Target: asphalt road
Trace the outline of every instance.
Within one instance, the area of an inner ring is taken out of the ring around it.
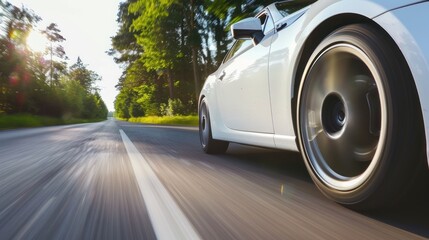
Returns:
[[[369,213],[356,212],[338,205],[325,198],[310,180],[299,154],[295,153],[257,148],[232,144],[225,155],[213,156],[204,154],[199,145],[198,132],[195,128],[140,125],[110,120],[99,123],[7,131],[0,131],[0,239],[157,239],[171,239],[171,235],[179,239],[384,239],[429,239],[429,197],[429,188],[423,190],[422,197],[396,209]]]

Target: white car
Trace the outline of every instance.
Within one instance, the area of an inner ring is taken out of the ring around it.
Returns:
[[[199,119],[200,139],[203,150],[212,154],[225,152],[230,142],[301,152],[310,175],[317,186],[325,195],[341,204],[360,209],[391,205],[405,193],[420,172],[427,171],[427,151],[429,144],[426,139],[429,133],[429,64],[429,2],[412,0],[334,0],[306,1],[291,0],[272,4],[265,8],[254,18],[245,19],[231,26],[232,36],[237,39],[218,70],[207,78],[199,98]]]

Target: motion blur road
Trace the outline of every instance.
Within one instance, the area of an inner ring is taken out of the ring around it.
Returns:
[[[133,124],[110,119],[99,123],[7,131],[0,131],[0,239],[157,239],[168,239],[165,234],[175,224],[189,235],[177,235],[172,231],[174,238],[215,239],[429,239],[429,207],[427,199],[419,199],[398,209],[369,213],[358,213],[338,205],[325,198],[316,188],[309,177],[299,154],[244,146],[232,144],[225,155],[213,156],[204,154],[200,148],[197,128],[171,127]]]

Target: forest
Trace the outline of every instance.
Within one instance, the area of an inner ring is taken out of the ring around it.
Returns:
[[[35,13],[24,7],[18,7],[6,1],[0,0],[0,115],[11,114],[27,114],[60,118],[95,119],[107,119],[107,108],[100,96],[99,91],[95,86],[96,81],[100,80],[100,75],[89,69],[79,57],[74,64],[68,66],[66,53],[61,45],[66,39],[61,35],[61,31],[54,22],[39,32],[49,41],[44,51],[33,51],[27,44],[27,39],[32,31],[39,31],[34,27],[42,18]]]
[[[116,86],[119,91],[115,101],[115,111],[117,117],[127,119],[132,117],[153,116],[190,115],[196,113],[198,96],[204,80],[211,73],[215,71],[222,61],[232,42],[229,30],[230,25],[246,17],[253,16],[265,6],[273,2],[264,0],[246,0],[242,1],[228,0],[126,0],[120,4],[117,19],[120,28],[117,33],[112,39],[112,49],[108,52],[123,69],[123,73]]]

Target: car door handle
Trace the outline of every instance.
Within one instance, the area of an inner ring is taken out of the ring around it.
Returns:
[[[218,79],[222,81],[226,74],[226,72],[224,71],[222,71],[218,78]]]

